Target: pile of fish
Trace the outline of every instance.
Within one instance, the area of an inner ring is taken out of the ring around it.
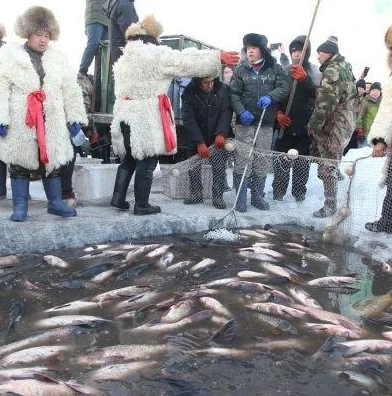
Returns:
[[[315,251],[301,234],[271,228],[241,230],[241,242],[229,245],[206,243],[183,237],[180,243],[136,243],[90,246],[66,258],[55,255],[0,256],[1,320],[3,326],[0,336],[0,394],[35,395],[96,395],[145,394],[135,385],[144,381],[153,381],[158,395],[210,394],[214,386],[200,381],[196,385],[185,385],[182,378],[202,365],[213,364],[219,361],[253,364],[258,360],[285,361],[290,353],[307,361],[313,368],[319,366],[335,379],[372,394],[392,395],[392,272],[390,263],[373,263],[369,274],[377,273],[385,281],[386,289],[381,294],[361,298],[361,287],[367,274],[350,273],[331,256]],[[203,256],[207,250],[216,254]]]

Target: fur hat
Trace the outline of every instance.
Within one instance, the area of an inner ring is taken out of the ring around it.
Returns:
[[[155,19],[154,15],[147,15],[143,20],[136,23],[131,24],[127,29],[125,33],[125,38],[128,40],[133,38],[137,38],[147,36],[151,37],[156,40],[162,34],[163,30],[163,26]]]
[[[335,36],[329,36],[328,39],[317,48],[317,52],[322,52],[334,54],[338,54],[339,53],[338,42],[338,38]]]
[[[259,48],[262,52],[264,54],[269,54],[270,52],[269,48],[268,47],[268,40],[266,36],[261,34],[253,33],[248,33],[250,34],[246,34],[243,38],[243,46],[246,47],[251,46]]]
[[[367,89],[366,88],[366,83],[364,79],[359,79],[356,83],[356,87],[359,88]]]
[[[4,38],[6,34],[5,28],[1,23],[0,25],[0,41]]]
[[[369,92],[374,89],[377,89],[381,91],[382,90],[381,83],[379,82],[376,82],[372,83],[370,87]]]
[[[48,32],[51,40],[58,40],[60,32],[60,28],[58,23],[52,11],[47,8],[39,6],[32,6],[26,10],[23,14],[18,17],[15,23],[15,32],[19,37],[28,39],[28,38],[32,33],[36,33],[38,30],[42,29]]]

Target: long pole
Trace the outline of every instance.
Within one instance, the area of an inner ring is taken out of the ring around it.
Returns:
[[[305,41],[301,55],[299,63],[299,65],[302,65],[304,60],[307,48],[309,44],[310,37],[313,27],[317,13],[321,0],[317,0],[317,1],[313,14],[309,29]],[[297,80],[294,80],[292,86],[285,112],[285,115],[288,115],[290,111],[295,93],[298,82]],[[282,128],[281,127],[279,134],[279,138],[282,138],[284,133],[284,129]]]

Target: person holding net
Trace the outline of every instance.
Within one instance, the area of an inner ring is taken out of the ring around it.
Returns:
[[[270,151],[273,136],[274,110],[276,103],[285,101],[289,94],[289,85],[281,67],[271,55],[266,36],[254,33],[249,33],[243,37],[243,51],[246,55],[246,59],[235,69],[230,85],[230,97],[232,107],[237,116],[236,132],[235,139],[247,145],[253,144],[254,136],[258,133],[255,145],[255,149]],[[237,154],[235,158],[235,164],[233,174],[233,182],[237,192],[236,210],[240,212],[247,212],[247,186],[251,186],[251,205],[260,210],[269,210],[269,205],[264,199],[264,193],[268,164],[268,160],[262,156],[253,159],[249,172],[240,184],[246,166],[246,161],[243,155]],[[264,110],[264,116],[259,129],[258,124]]]
[[[223,198],[223,194],[226,178],[225,170],[226,160],[226,152],[223,148],[225,143],[225,139],[229,132],[232,118],[232,112],[229,102],[229,88],[216,77],[206,77],[202,78],[194,77],[185,89],[182,95],[182,117],[188,140],[188,153],[190,157],[196,154],[202,159],[209,159],[212,167],[213,182],[212,183],[212,202],[213,206],[219,209],[226,209],[226,204]],[[202,161],[198,161],[196,165],[190,168],[188,171],[190,186],[190,196],[184,200],[184,204],[195,204],[203,202],[203,190],[201,172]],[[209,152],[208,147],[214,143],[214,149]]]
[[[383,91],[383,99],[380,104],[378,111],[371,128],[368,137],[368,141],[372,144],[373,148],[372,157],[388,156],[383,169],[382,185],[386,185],[386,194],[383,203],[381,216],[379,220],[372,222],[365,223],[365,227],[368,231],[375,232],[383,232],[392,233],[392,163],[391,159],[392,137],[392,24],[388,29],[385,36],[385,44],[388,50],[388,66],[391,72]]]

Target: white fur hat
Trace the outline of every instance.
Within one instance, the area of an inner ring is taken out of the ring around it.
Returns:
[[[162,34],[163,30],[163,26],[155,19],[154,15],[147,15],[143,20],[136,23],[131,24],[127,29],[125,33],[125,37],[127,40],[133,37],[144,36],[149,36],[156,39]]]
[[[39,6],[32,6],[26,10],[23,14],[18,17],[15,23],[15,32],[19,37],[27,39],[32,33],[36,33],[38,30],[42,29],[48,32],[51,40],[58,40],[60,32],[60,28],[58,23],[52,11],[47,8]]]
[[[0,24],[0,41],[5,37],[6,33],[4,25]]]

